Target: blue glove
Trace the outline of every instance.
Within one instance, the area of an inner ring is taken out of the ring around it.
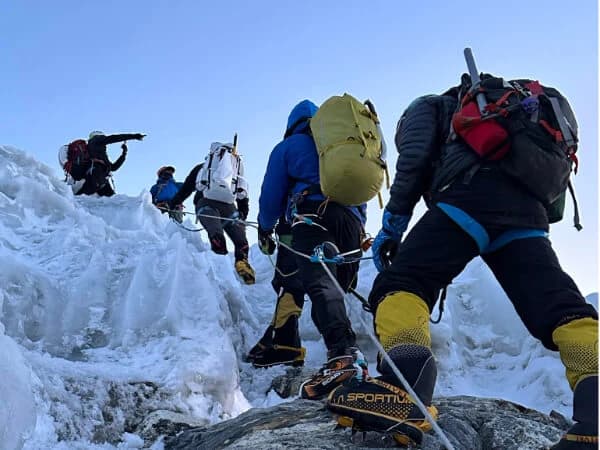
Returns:
[[[376,269],[380,272],[390,265],[392,259],[396,252],[398,244],[400,243],[403,234],[406,230],[410,219],[410,215],[397,215],[393,214],[386,209],[384,212],[382,220],[382,228],[378,233],[373,242],[372,248],[373,258]]]

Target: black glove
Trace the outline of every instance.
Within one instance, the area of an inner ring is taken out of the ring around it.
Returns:
[[[137,140],[141,141],[146,135],[146,134],[137,133],[136,135],[135,133],[134,139]]]
[[[272,236],[274,230],[263,230],[259,225],[258,232],[258,241],[259,247],[262,253],[266,255],[272,255],[276,249],[276,245],[274,240]]]
[[[249,212],[249,201],[248,197],[243,199],[238,199],[237,202],[237,206],[240,218],[245,221],[247,219]]]

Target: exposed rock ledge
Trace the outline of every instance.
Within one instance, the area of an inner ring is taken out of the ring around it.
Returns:
[[[335,429],[335,420],[325,408],[324,403],[297,399],[291,402],[264,409],[252,409],[234,419],[208,427],[189,428],[179,434],[165,438],[165,450],[230,449],[345,449],[394,447],[394,440],[377,433],[356,433],[353,437],[349,429]],[[461,396],[434,399],[439,411],[438,423],[457,450],[528,450],[547,449],[569,427],[569,422],[561,415],[553,412],[550,416],[507,401]],[[438,450],[443,448],[437,436],[431,432],[426,435],[420,448],[426,450]]]

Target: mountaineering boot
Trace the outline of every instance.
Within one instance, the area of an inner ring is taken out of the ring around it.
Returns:
[[[261,353],[273,346],[273,326],[269,325],[263,335],[259,340],[244,357],[244,362],[251,362]]]
[[[575,387],[574,391],[573,406],[573,419],[575,422],[558,443],[551,447],[551,450],[587,450],[598,449],[598,375],[593,375],[584,378],[579,381]]]
[[[253,268],[249,264],[247,260],[243,259],[235,262],[235,268],[238,274],[243,280],[246,284],[250,285],[255,283],[255,272]]]
[[[300,310],[296,305],[290,293],[279,298],[274,320],[272,344],[270,348],[266,349],[255,357],[253,364],[254,367],[268,367],[280,364],[296,366],[302,366],[304,362],[306,351],[301,345],[298,324],[298,315]],[[289,309],[287,303],[291,304],[293,308]]]
[[[260,354],[271,348],[271,346],[267,346],[265,345],[260,341],[255,344],[247,354],[243,357],[244,362],[252,363]]]
[[[285,345],[287,347],[300,347],[300,332],[298,328],[298,315],[300,310],[293,301],[291,303],[295,309],[287,314],[285,310],[285,296],[284,299],[279,302],[276,314],[275,315],[275,326],[273,330],[273,344]],[[282,318],[277,316],[285,316]]]
[[[259,341],[250,351],[246,357],[246,362],[252,362],[257,359],[255,367],[268,367],[280,364],[299,366],[303,365],[306,351],[301,345],[298,323],[298,319],[302,309],[303,295],[299,295],[299,301],[294,295],[282,288],[278,297],[274,316],[266,331]]]
[[[215,253],[220,255],[224,255],[228,254],[226,242],[224,235],[220,234],[216,234],[210,237],[211,250]]]
[[[598,322],[596,318],[587,317],[569,321],[557,327],[552,334],[552,338],[560,353],[560,357],[566,369],[566,376],[573,391],[573,414],[572,418],[575,423],[571,427],[556,445],[551,449],[556,450],[589,450],[598,448]]]
[[[427,422],[424,414],[404,389],[386,360],[382,360],[379,366],[382,376],[375,378],[368,377],[363,380],[355,379],[345,385],[338,387],[330,393],[327,402],[327,408],[341,416],[338,420],[339,425],[363,431],[376,431],[390,433],[397,442],[404,445],[412,443],[418,444],[422,441],[423,433],[431,429],[431,425]],[[435,418],[438,411],[431,403],[437,372],[433,356],[428,347],[412,344],[403,344],[392,348],[388,354],[422,402],[426,405],[429,413]]]
[[[318,400],[323,398],[329,394],[332,390],[355,377],[362,379],[368,375],[367,363],[362,353],[357,347],[352,347],[344,350],[341,355],[332,357],[330,352],[328,360],[318,372],[300,385],[300,394],[301,398],[313,400]]]
[[[302,347],[291,347],[275,344],[275,345],[266,349],[255,356],[252,362],[252,365],[257,368],[265,368],[277,365],[284,365],[298,367],[304,364],[306,349]]]

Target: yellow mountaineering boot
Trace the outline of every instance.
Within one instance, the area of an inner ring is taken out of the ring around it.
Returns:
[[[334,356],[338,351],[336,350],[328,352],[328,361],[310,378],[302,383],[300,387],[300,395],[302,399],[318,400],[327,396],[332,390],[354,378],[363,379],[368,376],[368,372],[367,363],[363,354],[357,347],[350,347],[341,351],[339,355]]]
[[[385,359],[381,358],[377,367],[382,376],[375,378],[367,378],[361,381],[357,379],[332,391],[329,395],[327,402],[327,408],[339,415],[338,423],[343,427],[351,427],[356,430],[381,432],[390,434],[399,444],[406,445],[413,443],[420,444],[424,433],[432,429],[423,413],[395,375],[392,368]],[[401,372],[407,382],[425,406],[432,417],[436,418],[437,410],[431,404],[437,373],[436,363],[430,349],[431,341],[429,326],[429,310],[427,304],[418,296],[409,292],[399,291],[387,294],[377,307],[374,320],[376,334],[387,354]]]
[[[298,319],[302,310],[301,306],[304,298],[297,294],[298,299],[292,294],[282,289],[278,298],[274,316],[268,330],[270,334],[262,338],[260,343],[264,345],[269,343],[268,347],[256,352],[255,353],[252,363],[254,367],[269,367],[277,365],[303,366],[306,352],[305,347],[301,347],[301,342],[298,325]]]
[[[245,284],[250,285],[255,283],[255,272],[253,268],[249,264],[247,260],[243,259],[244,260],[239,260],[235,262],[235,267],[237,274],[244,280]]]
[[[573,391],[573,417],[574,423],[557,444],[550,448],[554,450],[589,450],[598,449],[599,442],[598,437],[598,408],[598,321],[594,318],[588,317],[571,321],[556,328],[552,335],[553,341],[558,347],[561,359],[566,369],[566,376]]]
[[[306,353],[306,349],[303,347],[292,347],[275,344],[256,355],[252,362],[252,365],[257,368],[265,368],[280,365],[292,366],[296,367],[303,366]]]
[[[421,444],[423,433],[431,430],[431,425],[427,422],[424,414],[405,390],[384,360],[380,364],[381,377],[374,378],[368,377],[364,380],[354,379],[348,383],[338,387],[330,393],[327,402],[327,408],[341,416],[338,420],[339,425],[361,431],[376,431],[390,434],[400,445]],[[396,346],[387,353],[400,369],[408,382],[420,399],[425,404],[430,415],[435,419],[438,411],[431,403],[437,373],[436,364],[430,351],[427,347],[410,344]]]
[[[574,423],[570,428],[562,437],[560,441],[551,448],[551,450],[593,450],[598,449],[598,376],[594,375],[585,378],[578,383],[574,392],[573,408],[574,412],[573,415]]]

